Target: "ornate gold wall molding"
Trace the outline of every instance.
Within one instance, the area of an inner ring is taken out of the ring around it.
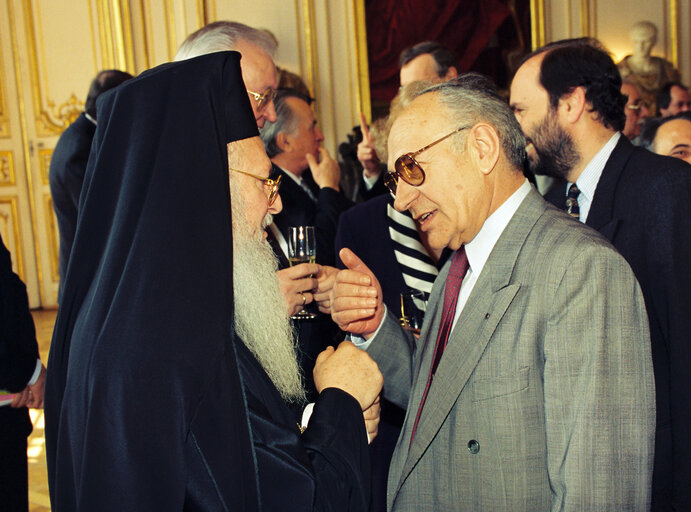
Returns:
[[[9,118],[6,97],[7,86],[5,80],[6,76],[3,72],[0,76],[0,138],[11,138]],[[2,51],[0,51],[0,70],[5,69],[4,67]]]
[[[43,198],[45,218],[45,222],[48,233],[48,241],[51,271],[51,275],[54,282],[59,282],[59,277],[58,261],[59,255],[59,240],[57,222],[54,212],[51,194],[44,194]]]
[[[15,177],[14,160],[12,151],[0,151],[0,186],[13,186],[16,184]]]
[[[302,0],[302,20],[305,37],[306,68],[304,72],[307,85],[314,96],[318,99],[319,95],[318,87],[318,79],[316,33],[314,19],[314,8],[312,0]]]
[[[669,57],[675,68],[679,69],[679,6],[677,0],[669,0],[669,27],[670,49],[670,53]]]
[[[16,272],[20,279],[25,280],[24,269],[24,259],[20,234],[17,201],[17,196],[0,196],[0,230],[6,246],[13,256],[12,259],[16,267]]]
[[[355,32],[356,64],[357,68],[358,86],[356,90],[357,95],[356,100],[359,107],[359,111],[363,113],[369,122],[371,122],[371,103],[369,73],[365,5],[364,0],[353,0],[353,16],[356,28]]]
[[[531,0],[530,3],[531,25],[531,39],[532,49],[536,49],[546,44],[545,6],[544,4],[544,0]]]
[[[50,161],[52,156],[53,150],[51,149],[39,149],[38,154],[38,161],[40,172],[41,180],[43,185],[49,185],[49,171]]]

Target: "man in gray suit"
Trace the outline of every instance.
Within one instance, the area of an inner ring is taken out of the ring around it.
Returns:
[[[407,408],[407,417],[392,460],[388,484],[387,509],[399,511],[462,510],[531,511],[562,510],[646,510],[649,505],[655,418],[654,389],[648,326],[641,291],[628,264],[603,237],[548,205],[524,178],[521,168],[525,154],[525,140],[511,111],[488,80],[478,75],[465,75],[453,81],[428,87],[395,121],[389,137],[389,186],[396,195],[395,208],[410,211],[433,247],[455,250],[435,281],[419,340],[402,330],[395,316],[386,312],[379,283],[366,266],[347,248],[339,254],[348,268],[338,273],[332,296],[332,316],[342,329],[359,335],[385,376],[385,397]]]

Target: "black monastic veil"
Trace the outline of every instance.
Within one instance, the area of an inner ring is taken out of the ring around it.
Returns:
[[[259,510],[255,461],[242,385],[238,370],[233,330],[232,241],[226,143],[257,135],[257,128],[242,80],[237,52],[222,52],[157,67],[99,98],[99,120],[80,201],[78,226],[51,347],[45,397],[48,474],[54,511],[101,510]]]

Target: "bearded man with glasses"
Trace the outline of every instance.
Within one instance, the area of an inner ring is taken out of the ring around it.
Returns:
[[[523,511],[571,510],[645,510],[649,504],[655,408],[648,325],[641,291],[629,266],[604,238],[547,204],[524,177],[525,139],[514,116],[491,82],[480,75],[470,74],[427,88],[395,119],[389,137],[389,187],[395,195],[396,210],[409,210],[433,248],[454,250],[434,283],[419,340],[401,328],[395,315],[385,309],[378,280],[350,249],[341,249],[340,257],[348,268],[338,273],[332,294],[332,316],[342,329],[353,333],[357,345],[367,349],[385,375],[384,397],[407,408],[407,416],[389,470],[387,508],[396,511],[440,510],[500,510]]]

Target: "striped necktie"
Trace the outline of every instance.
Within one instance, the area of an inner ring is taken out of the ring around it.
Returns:
[[[580,212],[579,207],[578,198],[580,191],[574,182],[569,188],[567,195],[566,202],[566,212],[572,217],[579,220],[580,218]]]

